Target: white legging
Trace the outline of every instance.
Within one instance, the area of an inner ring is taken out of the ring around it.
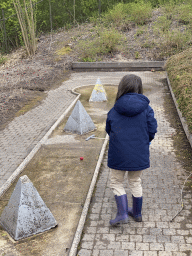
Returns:
[[[128,179],[129,185],[131,192],[134,197],[140,197],[142,196],[142,192],[141,179],[142,171],[123,171],[119,170],[111,169],[110,170],[111,179],[110,186],[114,194],[115,195],[120,196],[126,194],[125,190],[123,186],[124,178],[126,172],[127,172]]]

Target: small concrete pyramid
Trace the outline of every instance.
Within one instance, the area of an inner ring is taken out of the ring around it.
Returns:
[[[76,133],[81,135],[87,133],[96,129],[96,128],[91,118],[88,114],[83,106],[79,100],[78,100],[67,122],[64,128],[64,131],[69,132]]]
[[[25,174],[24,176],[20,177],[12,194],[7,206],[5,207],[3,212],[0,218],[0,223],[3,228],[7,231],[14,240],[19,240],[50,229],[57,225],[55,218],[47,207],[37,191],[33,184]]]
[[[105,90],[102,84],[101,83],[100,79],[98,78],[95,86],[92,92],[91,96],[89,100],[91,102],[100,102],[107,101],[107,98]]]

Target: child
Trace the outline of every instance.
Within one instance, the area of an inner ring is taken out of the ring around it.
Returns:
[[[115,196],[117,207],[117,215],[115,219],[110,221],[110,225],[116,225],[120,223],[128,223],[128,215],[132,216],[136,222],[142,222],[142,217],[141,213],[142,207],[142,193],[141,178],[142,170],[150,167],[149,156],[149,144],[154,138],[155,134],[157,131],[157,124],[153,110],[149,105],[149,99],[143,95],[143,91],[141,78],[132,74],[123,77],[119,84],[115,104],[113,108],[108,112],[106,124],[106,131],[109,135],[108,166],[111,170],[111,182],[110,186]],[[123,185],[124,177],[126,172],[128,172],[128,179],[133,201],[133,208],[128,208],[127,196]]]

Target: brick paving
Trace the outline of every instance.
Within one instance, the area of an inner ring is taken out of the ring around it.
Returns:
[[[187,256],[192,255],[192,221],[189,217],[191,213],[191,203],[192,201],[190,192],[185,191],[183,201],[185,206],[183,211],[171,223],[170,221],[181,208],[181,189],[184,181],[187,175],[175,156],[172,137],[175,131],[171,126],[163,106],[163,97],[168,91],[159,80],[166,77],[164,72],[136,72],[142,78],[146,94],[150,100],[158,122],[158,132],[154,140],[151,145],[151,167],[143,172],[143,223],[135,223],[131,218],[128,224],[117,227],[109,227],[109,220],[115,216],[116,208],[113,194],[109,187],[109,170],[107,167],[107,155],[105,156],[95,191],[90,208],[90,213],[87,219],[78,253],[79,256],[105,256],[109,255],[116,256],[140,255],[145,256],[151,255],[160,256]],[[14,119],[4,130],[0,131],[0,187],[2,186],[22,161],[45,134],[52,125],[67,108],[76,96],[71,94],[70,90],[78,86],[94,84],[99,76],[103,84],[118,84],[120,80],[127,72],[89,72],[87,73],[73,73],[69,80],[64,82],[59,88],[49,92],[47,98],[37,107],[23,115]],[[131,196],[127,182],[125,184],[129,202],[131,202]]]
[[[2,186],[18,166],[29,153],[33,148],[45,134],[51,126],[60,116],[69,105],[72,100],[75,99],[75,95],[72,95],[65,87],[61,87],[56,90],[50,91],[47,98],[42,103],[42,104],[23,115],[16,118],[11,122],[9,124],[4,130],[0,131],[0,187]]]
[[[76,97],[76,95],[72,94],[71,91],[75,87],[87,85],[95,85],[98,77],[100,77],[103,84],[118,84],[123,75],[127,74],[127,72],[90,72],[86,73],[82,72],[83,73],[73,73],[69,80],[65,81],[60,87],[54,90],[49,91],[47,96],[45,100],[43,100],[41,104],[35,108],[21,116],[17,117],[11,122],[7,126],[4,130],[0,131],[0,189],[17,168],[46,133],[54,123],[63,113],[68,107]],[[144,74],[145,72],[140,75]]]
[[[170,122],[164,111],[163,100],[164,94],[169,93],[167,89],[162,85],[158,84],[156,90],[147,92],[149,98],[158,122],[158,132],[154,140],[151,144],[150,153],[151,151],[151,167],[143,172],[142,178],[143,190],[143,222],[137,223],[130,216],[130,222],[127,224],[123,224],[116,227],[111,227],[108,221],[116,216],[116,205],[113,194],[109,187],[109,169],[107,166],[107,153],[105,156],[98,181],[84,229],[82,239],[79,247],[78,256],[169,256],[187,256],[192,255],[192,231],[191,204],[192,200],[190,191],[185,191],[183,198],[184,208],[178,216],[171,222],[172,218],[176,215],[181,208],[181,189],[185,180],[187,175],[176,157],[174,150],[172,136],[176,131],[171,127]],[[131,193],[130,193],[128,184],[125,180],[125,186],[128,197],[129,204],[131,204]],[[147,83],[153,81],[148,78]]]

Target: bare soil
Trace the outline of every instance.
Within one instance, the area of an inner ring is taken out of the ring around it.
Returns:
[[[7,56],[8,60],[4,65],[0,66],[0,78],[1,76],[0,85],[0,130],[4,128],[14,117],[20,114],[24,114],[26,111],[40,103],[43,98],[46,97],[46,92],[59,86],[66,79],[70,76],[70,65],[73,60],[69,57],[66,62],[62,60],[55,61],[55,50],[53,46],[53,42],[51,43],[51,36],[42,36],[39,40],[36,54],[30,58],[26,57],[24,47]]]

